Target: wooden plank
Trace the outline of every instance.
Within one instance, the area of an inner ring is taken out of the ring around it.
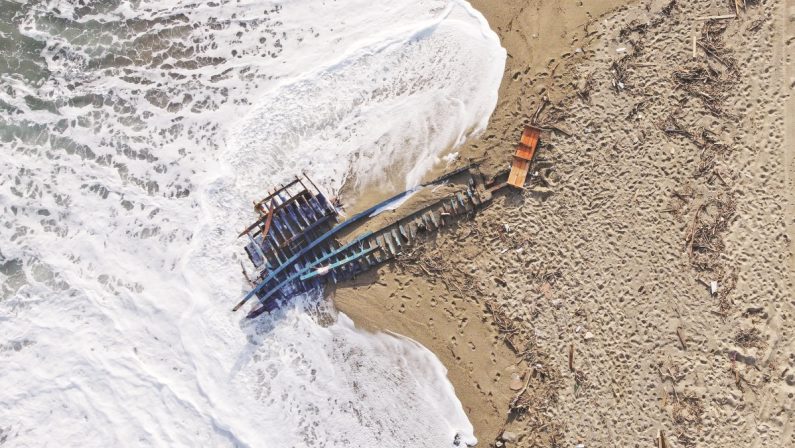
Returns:
[[[466,191],[467,195],[474,206],[480,205],[481,202],[478,199],[471,188],[468,188]]]
[[[541,133],[540,129],[530,126],[526,126],[523,131],[520,141],[520,143],[517,147],[513,160],[511,171],[508,180],[508,184],[518,188],[523,188],[529,170],[530,164],[535,154],[536,149]]]
[[[516,152],[514,156],[518,158],[531,161],[535,152],[535,148],[531,148],[520,144],[516,146]]]
[[[342,267],[357,260],[362,257],[376,250],[376,248],[368,248],[353,254],[341,260],[326,266],[316,268],[304,273],[300,276],[300,280],[304,281],[320,275],[324,275],[335,269]]]
[[[393,227],[391,231],[393,238],[399,248],[402,248],[403,245],[399,236],[396,228]]]
[[[432,222],[436,228],[440,228],[440,224],[437,218],[435,213],[433,211],[429,211],[428,214],[429,215]]]
[[[273,210],[274,215],[283,208],[290,203],[296,200],[303,195],[308,195],[308,191],[303,191],[292,197],[283,203],[276,205],[274,200],[270,203],[274,205]],[[265,214],[239,234],[239,237],[255,229],[261,224],[268,219],[269,214]],[[255,232],[254,235],[255,236],[260,232]]]
[[[411,221],[408,226],[409,226],[409,233],[412,240],[415,240],[417,236],[417,225],[415,221]]]
[[[250,257],[252,262],[256,268],[259,268],[263,263],[267,263],[267,258],[262,250],[262,249],[254,238],[249,235],[250,245],[253,246],[257,254],[261,260],[260,264],[255,263],[252,257]],[[249,244],[245,247],[248,248]]]
[[[272,193],[255,204],[255,208],[258,209],[261,205],[270,200],[280,193],[286,190],[300,181],[296,176],[296,179],[292,181],[286,185],[278,189]]]
[[[534,151],[540,137],[541,129],[530,126],[526,126],[523,131],[520,141],[521,144],[526,146],[530,148]]]
[[[528,160],[518,159],[514,159],[513,165],[507,181],[508,184],[518,188],[523,188],[526,177],[529,170],[530,163]]]
[[[468,211],[468,207],[467,207],[465,202],[464,197],[461,193],[462,192],[456,192],[456,197],[458,201],[458,202],[464,210],[464,211]]]
[[[286,241],[279,246],[280,248],[293,243],[304,237],[308,235],[308,233],[316,229],[320,226],[332,219],[335,215],[331,214],[327,214],[327,215],[316,221],[308,227],[303,230],[297,234],[292,236]]]
[[[392,241],[388,232],[383,233],[384,240],[387,244],[389,249],[389,251],[392,255],[396,255],[399,253],[397,249]]]
[[[453,212],[454,215],[458,215],[459,214],[459,210],[457,206],[456,207],[456,202],[454,198],[451,197],[450,200],[451,205]]]
[[[410,243],[411,241],[408,234],[406,229],[402,223],[400,223],[398,224],[401,235],[405,238],[406,242]]]
[[[737,14],[726,14],[728,15],[723,15],[703,16],[695,18],[696,22],[697,21],[720,20],[735,19],[737,18]]]

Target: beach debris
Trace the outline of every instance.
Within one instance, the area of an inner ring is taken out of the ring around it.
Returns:
[[[627,78],[627,68],[631,55],[627,54],[617,61],[614,61],[611,66],[611,70],[613,77],[611,81],[613,87],[616,93],[619,93],[626,88],[627,84],[626,82]]]
[[[734,0],[735,9],[736,17],[740,17],[740,9],[745,10],[746,7],[745,0]]]
[[[575,370],[574,375],[574,393],[575,397],[580,395],[579,394],[584,386],[587,382],[587,377],[584,371],[580,370]]]
[[[577,88],[577,94],[585,103],[590,103],[591,99],[590,93],[593,87],[593,78],[594,72],[590,72],[578,83]]]
[[[736,204],[732,194],[723,194],[706,200],[697,207],[686,237],[686,248],[692,265],[698,270],[716,272],[719,264],[719,255],[725,247],[722,235],[728,228],[731,221],[735,217]],[[716,292],[719,297],[726,288],[726,284]],[[712,291],[712,283],[707,286]]]
[[[509,431],[505,430],[507,431],[503,431],[501,435],[501,439],[506,442],[514,442],[518,440],[518,436],[516,433]]]
[[[551,284],[548,282],[544,282],[538,287],[540,292],[542,293],[545,299],[549,300],[553,297],[553,293]]]
[[[523,189],[530,165],[535,154],[541,130],[533,126],[525,126],[521,138],[520,143],[516,146],[516,150],[513,159],[512,167],[508,179],[508,184],[517,188]]]
[[[753,327],[748,329],[740,329],[734,337],[733,340],[736,345],[745,348],[757,348],[762,349],[766,347],[767,343],[761,332],[758,328]]]
[[[511,374],[511,381],[509,386],[511,390],[515,391],[519,391],[523,388],[524,384],[522,380],[523,376],[516,372],[515,372]]]
[[[351,278],[384,262],[403,256],[417,242],[418,230],[429,233],[451,224],[456,216],[467,217],[485,204],[492,196],[492,191],[508,184],[492,181],[488,185],[473,163],[447,173],[436,179],[396,195],[342,222],[338,222],[339,211],[306,175],[272,190],[269,195],[253,205],[259,215],[256,221],[239,234],[249,239],[245,250],[256,271],[249,278],[252,288],[232,310],[236,311],[254,297],[260,305],[249,312],[247,317],[252,318],[275,309],[279,304],[299,293],[314,289],[327,282],[337,283]],[[454,184],[460,189],[374,231],[349,232],[386,209],[393,209],[421,188],[444,185],[449,186],[455,177],[464,182]],[[440,270],[432,264],[425,263],[418,266],[432,278]]]
[[[592,340],[594,337],[593,333],[589,331],[586,331],[585,335],[584,333],[584,339],[587,341]]]
[[[659,430],[657,440],[658,448],[667,448],[668,446],[662,430]]]
[[[734,14],[729,14],[725,15],[721,15],[703,16],[695,18],[696,21],[700,21],[721,20],[736,19],[738,15]]]
[[[715,295],[718,291],[718,282],[716,281],[711,281],[710,284],[710,291],[711,295]]]
[[[568,362],[569,370],[573,372],[574,372],[574,345],[573,343],[569,345]]]
[[[677,327],[676,332],[681,345],[683,350],[687,350],[685,339],[684,331],[682,327]]]

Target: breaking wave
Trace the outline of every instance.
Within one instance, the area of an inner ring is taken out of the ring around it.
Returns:
[[[0,438],[13,446],[34,446],[63,440],[75,445],[331,447],[340,446],[448,447],[457,433],[466,442],[475,442],[471,427],[439,361],[425,348],[406,338],[362,332],[317,297],[304,297],[270,317],[247,323],[229,310],[245,289],[237,233],[251,216],[250,201],[305,168],[326,191],[337,191],[349,172],[366,189],[392,169],[405,173],[405,186],[415,185],[443,152],[484,127],[495,105],[506,54],[481,15],[464,1],[214,1],[0,1],[0,208],[0,363]]]

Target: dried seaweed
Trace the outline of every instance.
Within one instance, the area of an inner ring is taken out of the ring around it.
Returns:
[[[722,37],[728,26],[728,22],[716,20],[707,20],[702,27],[700,37],[697,42],[698,46],[704,50],[707,55],[726,67],[727,70],[733,73],[737,73],[737,61],[731,56],[731,52],[725,46]]]
[[[736,203],[733,197],[727,194],[709,199],[697,208],[690,231],[686,239],[686,246],[691,263],[699,271],[716,271],[718,264],[718,254],[724,250],[723,234],[734,217],[736,210]]]
[[[739,346],[745,348],[757,348],[762,349],[766,347],[767,343],[762,333],[758,328],[753,327],[748,329],[740,329],[733,338],[734,343]]]
[[[682,126],[676,116],[677,110],[668,116],[660,126],[660,129],[667,135],[673,135],[685,137],[700,149],[699,158],[699,162],[694,173],[695,178],[701,177],[711,173],[717,173],[716,169],[717,159],[725,155],[729,150],[729,146],[719,141],[717,135],[713,132],[702,127],[692,130]]]

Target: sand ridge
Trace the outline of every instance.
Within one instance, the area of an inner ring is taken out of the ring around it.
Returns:
[[[654,446],[662,431],[668,446],[795,446],[793,423],[795,380],[793,214],[793,127],[784,110],[792,111],[792,57],[794,9],[791,1],[749,1],[737,20],[696,20],[700,17],[732,14],[734,3],[698,0],[687,2],[651,1],[627,4],[603,15],[579,13],[584,24],[557,44],[561,54],[540,62],[532,40],[533,17],[549,14],[547,1],[494,8],[474,2],[502,37],[510,56],[493,121],[483,137],[461,149],[463,157],[482,161],[486,171],[505,167],[520,131],[546,95],[550,101],[540,120],[560,130],[545,132],[535,168],[539,172],[526,191],[502,194],[474,220],[439,234],[423,248],[333,294],[337,306],[360,323],[406,334],[432,349],[444,363],[484,446],[491,446],[505,428],[516,435],[506,446]]]

